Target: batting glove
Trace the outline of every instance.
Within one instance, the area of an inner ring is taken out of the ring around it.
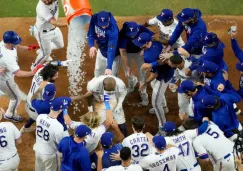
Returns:
[[[33,45],[28,46],[28,50],[32,50],[39,49],[41,47],[37,44]]]

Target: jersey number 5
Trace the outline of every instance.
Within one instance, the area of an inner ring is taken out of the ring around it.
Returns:
[[[220,136],[219,135],[217,132],[213,131],[212,132],[210,127],[206,133],[216,139]]]
[[[38,136],[46,141],[49,141],[49,132],[41,127],[42,126],[37,126],[37,134]]]
[[[3,148],[7,146],[8,144],[6,140],[3,139],[7,137],[3,136],[0,136],[0,146]]]
[[[133,157],[136,157],[143,156],[143,157],[148,155],[147,150],[148,152],[148,145],[146,144],[142,144],[141,147],[141,151],[140,148],[138,145],[133,145],[132,148],[133,149],[135,153],[132,154]]]

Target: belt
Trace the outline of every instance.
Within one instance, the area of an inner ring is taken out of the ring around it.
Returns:
[[[17,152],[16,154],[9,158],[4,160],[0,160],[1,161],[6,161],[11,159],[17,155]]]
[[[198,166],[198,162],[193,165],[195,167],[197,167]],[[190,171],[187,169],[181,169],[183,170],[179,170],[182,171]]]
[[[31,108],[28,102],[26,102],[28,109],[33,112],[36,112],[35,109]]]
[[[226,155],[222,158],[227,159],[231,154],[230,153]]]
[[[56,27],[52,28],[54,29],[46,30],[41,31],[44,33],[55,30]]]

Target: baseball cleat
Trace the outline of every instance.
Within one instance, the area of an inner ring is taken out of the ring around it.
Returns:
[[[21,122],[23,119],[23,117],[19,116],[21,115],[16,114],[12,117],[5,116],[7,115],[5,114],[4,113],[4,118],[7,120],[15,122]]]
[[[129,79],[128,80],[128,90],[127,88],[128,92],[129,93],[130,93],[134,91],[135,87],[138,82],[138,81],[137,77],[134,76]]]
[[[32,132],[36,129],[33,127],[26,128],[23,126],[20,130],[21,133],[25,133]]]
[[[150,110],[149,108],[149,113],[152,114],[156,114],[155,111],[154,107],[153,109],[152,107]],[[169,111],[168,107],[163,107],[165,113],[168,113]]]

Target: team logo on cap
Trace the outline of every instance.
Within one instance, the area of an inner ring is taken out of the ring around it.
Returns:
[[[49,95],[49,91],[46,91],[46,94]]]
[[[164,12],[163,13],[162,11],[161,16],[164,16]]]
[[[184,15],[184,13],[181,13],[181,17],[185,16]]]
[[[131,27],[129,28],[132,33],[133,28]]]
[[[19,40],[19,36],[17,36],[18,41]]]
[[[105,18],[101,18],[102,22],[104,22]]]
[[[208,40],[208,37],[206,35],[205,40]]]
[[[138,37],[138,41],[142,40],[140,39],[142,38]]]
[[[64,99],[63,101],[63,105],[67,105],[68,103],[68,101]]]

